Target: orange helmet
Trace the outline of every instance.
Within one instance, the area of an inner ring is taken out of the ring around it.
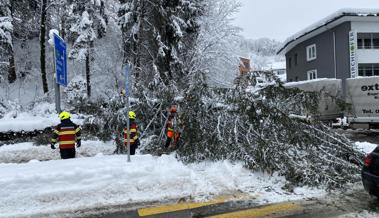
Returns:
[[[177,108],[176,105],[172,105],[170,109],[171,114],[172,113],[176,113],[177,112]]]

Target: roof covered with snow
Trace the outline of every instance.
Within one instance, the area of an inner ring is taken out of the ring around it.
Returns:
[[[265,67],[262,69],[267,70],[277,70],[286,69],[286,63],[285,61],[282,61],[278,62],[273,62],[269,64]]]
[[[327,29],[331,28],[339,24],[337,21],[341,20],[341,18],[356,17],[375,17],[379,19],[379,9],[363,9],[345,8],[338,11],[313,24],[289,37],[283,44],[277,53],[283,53],[287,51],[299,43],[303,41],[299,40],[308,35],[315,32],[323,27],[327,27]],[[325,31],[320,31],[323,32]]]

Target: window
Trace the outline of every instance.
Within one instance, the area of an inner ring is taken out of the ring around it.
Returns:
[[[363,48],[366,49],[371,49],[372,48],[371,39],[364,38],[366,39],[363,40],[364,44]]]
[[[358,49],[363,49],[363,39],[362,38],[358,38]]]
[[[358,33],[357,36],[358,49],[379,49],[379,33]]]
[[[372,33],[373,43],[372,41],[373,49],[379,49],[379,33],[374,33],[373,35]]]
[[[287,72],[283,69],[279,69],[278,71],[277,69],[277,75],[285,75],[286,73]]]
[[[379,76],[379,64],[359,64],[358,69],[358,75],[361,76]]]
[[[307,61],[311,61],[316,59],[317,57],[316,44],[314,44],[306,47],[307,57]]]
[[[311,70],[307,72],[307,76],[308,80],[312,80],[317,79],[317,70],[315,69],[313,70]]]
[[[291,67],[292,63],[292,58],[290,58],[292,57],[288,58],[288,66],[290,70],[292,66]]]
[[[298,56],[297,52],[294,56],[294,65],[297,66],[298,64]]]

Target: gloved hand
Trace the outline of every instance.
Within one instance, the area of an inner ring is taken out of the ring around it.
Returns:
[[[51,144],[51,149],[56,149],[55,145],[53,144]]]
[[[138,146],[139,148],[140,142],[140,140],[138,138],[135,144],[137,148]]]
[[[77,148],[81,147],[81,141],[78,141],[77,144]]]

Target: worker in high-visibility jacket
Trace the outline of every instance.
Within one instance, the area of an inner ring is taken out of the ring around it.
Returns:
[[[131,111],[130,110],[128,114],[129,120],[130,138],[129,137],[130,143],[130,155],[135,155],[135,152],[139,145],[140,144],[138,136],[138,126],[135,120],[136,119],[136,115],[135,112]],[[127,128],[124,128],[123,132],[124,134],[124,142],[125,148],[127,145],[127,136],[128,138]]]
[[[55,143],[59,143],[60,154],[62,159],[75,158],[76,153],[75,146],[80,147],[81,145],[81,128],[77,125],[71,121],[71,114],[68,112],[64,111],[59,114],[59,117],[61,121],[61,123],[56,126],[52,134],[51,143],[51,149],[55,149]]]
[[[166,132],[167,140],[166,138],[165,148],[171,147],[170,146],[171,144],[174,139],[174,143],[175,141],[176,135],[177,135],[174,129],[175,116],[176,116],[177,109],[175,105],[172,105],[168,111],[168,117],[166,125]]]

